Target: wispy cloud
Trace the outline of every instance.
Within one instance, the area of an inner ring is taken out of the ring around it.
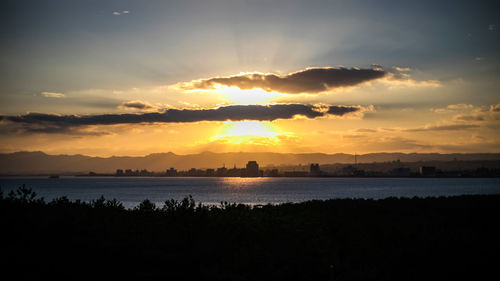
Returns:
[[[112,132],[104,131],[88,126],[74,127],[63,126],[48,124],[24,124],[8,122],[4,122],[0,121],[0,135],[22,135],[45,134],[62,134],[74,136],[97,136],[110,135]]]
[[[372,133],[377,132],[377,130],[365,128],[361,128],[357,130],[356,131],[356,132],[367,133]]]
[[[474,108],[474,105],[470,104],[451,104],[444,108],[439,108],[431,109],[431,111],[433,111],[437,113],[456,112],[457,111],[470,110]]]
[[[488,30],[492,31],[496,29],[496,25],[495,24],[491,24],[489,25],[488,26]]]
[[[485,116],[481,114],[461,114],[454,116],[454,118],[453,119],[457,121],[483,121],[485,120]]]
[[[122,10],[124,11],[113,11],[112,14],[113,15],[117,16],[129,14],[131,12],[127,10]]]
[[[449,131],[462,130],[474,128],[478,128],[481,126],[474,124],[445,124],[443,125],[429,125],[421,127],[408,129],[403,130],[403,131],[408,132],[419,132],[438,131]]]
[[[451,104],[453,105],[448,105],[447,108],[449,109],[456,110],[467,109],[471,109],[475,107],[471,104]]]
[[[405,67],[393,66],[393,69],[399,72],[407,72],[411,70],[410,67]]]
[[[500,120],[500,104],[495,104],[487,106],[468,107],[469,110],[456,115],[452,118],[456,121],[496,121]]]
[[[427,80],[419,81],[412,79],[410,75],[407,73],[399,72],[395,72],[397,73],[389,73],[382,79],[380,79],[381,82],[385,82],[386,83],[393,87],[395,86],[416,87],[440,87],[441,85],[440,81],[436,80]]]
[[[62,93],[52,92],[41,92],[40,95],[47,98],[65,98],[66,96],[66,95]]]

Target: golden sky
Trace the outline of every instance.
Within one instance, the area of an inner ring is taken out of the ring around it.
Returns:
[[[500,152],[499,40],[495,12],[498,2],[486,1],[473,7],[457,1],[452,11],[442,2],[425,1],[394,4],[390,1],[352,1],[342,4],[320,1],[307,5],[300,1],[273,1],[273,5],[240,1],[152,1],[148,7],[133,1],[84,5],[77,1],[54,6],[42,5],[35,0],[1,7],[11,15],[2,19],[2,45],[0,49],[0,152],[41,151],[52,154],[81,154],[97,156],[138,155],[171,151],[180,154],[204,152],[259,151],[302,153],[441,152]]]

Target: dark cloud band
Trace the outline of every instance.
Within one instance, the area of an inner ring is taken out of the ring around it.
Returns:
[[[368,69],[350,68],[337,68],[325,67],[323,68],[310,68],[282,76],[274,74],[251,73],[226,77],[219,77],[193,81],[186,83],[180,83],[178,86],[186,90],[207,89],[214,89],[216,85],[233,86],[246,90],[249,89],[260,88],[269,92],[273,91],[282,93],[293,94],[307,93],[312,94],[320,93],[335,88],[350,86],[354,86],[364,82],[381,78],[388,73],[379,68]]]
[[[169,109],[161,112],[134,114],[111,114],[79,116],[75,115],[58,115],[38,113],[30,113],[25,115],[13,116],[0,116],[0,120],[6,121],[16,124],[20,124],[29,131],[45,132],[49,133],[82,126],[99,125],[129,124],[148,123],[178,123],[208,121],[241,121],[245,120],[272,121],[278,119],[290,119],[297,115],[312,119],[329,115],[341,116],[353,112],[359,111],[363,108],[359,106],[327,106],[327,110],[324,110],[325,106],[319,106],[299,104],[276,104],[272,105],[237,105],[215,108],[217,109]]]
[[[329,106],[329,108],[327,112],[329,114],[338,116],[342,116],[349,113],[355,112],[360,110],[360,108],[359,107],[347,106]]]

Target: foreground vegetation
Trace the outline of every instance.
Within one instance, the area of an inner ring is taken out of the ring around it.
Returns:
[[[0,211],[2,239],[1,252],[2,274],[16,276],[14,280],[26,279],[35,280],[61,278],[67,279],[206,280],[449,280],[457,279],[485,280],[498,275],[497,268],[499,260],[499,230],[500,196],[462,196],[446,198],[405,199],[391,198],[380,200],[344,199],[253,207],[224,203],[219,206],[201,206],[188,197],[181,201],[168,200],[161,209],[146,200],[133,210],[126,210],[119,201],[101,198],[91,202],[73,202],[63,197],[47,203],[30,190],[23,187],[7,195],[0,193]]]

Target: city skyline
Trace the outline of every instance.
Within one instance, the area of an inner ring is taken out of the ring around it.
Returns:
[[[146,4],[138,1],[4,1],[1,6],[6,15],[1,18],[0,114],[0,153],[23,151],[43,151],[50,154],[81,154],[95,156],[138,156],[171,151],[180,155],[204,152],[356,153],[361,154],[380,152],[429,153],[500,153],[500,102],[499,95],[500,37],[498,33],[498,1],[418,1],[150,1]]]

